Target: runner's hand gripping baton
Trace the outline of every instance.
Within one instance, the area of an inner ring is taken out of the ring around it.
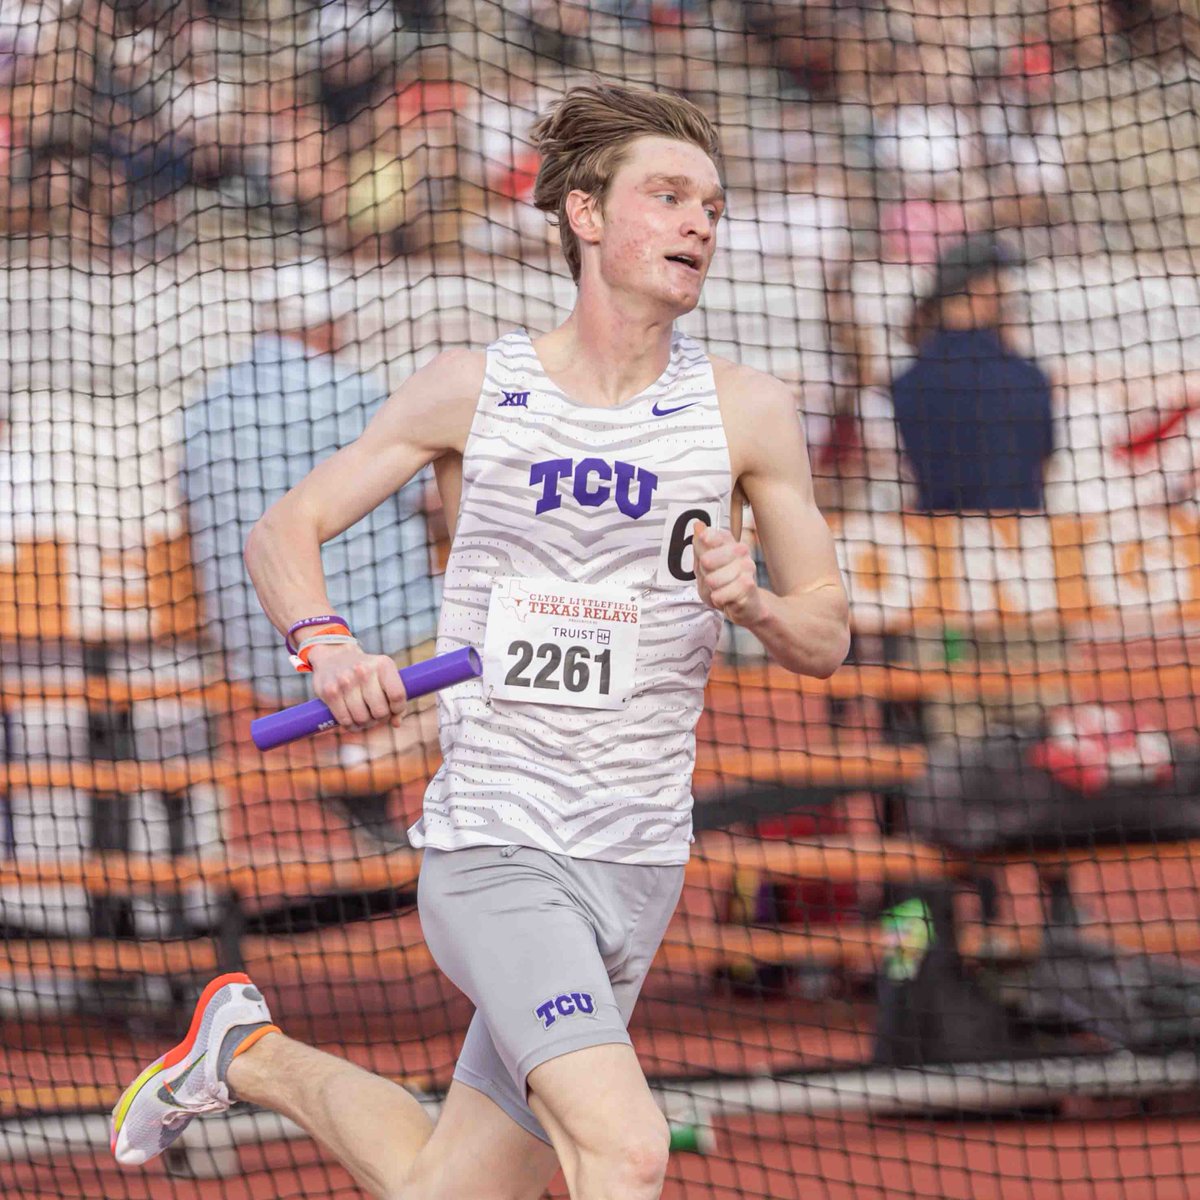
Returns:
[[[327,705],[319,699],[314,699],[253,720],[250,734],[256,747],[264,751],[334,728],[337,723]],[[465,681],[483,673],[479,653],[472,647],[465,647],[401,668],[399,673],[409,699],[413,699]]]

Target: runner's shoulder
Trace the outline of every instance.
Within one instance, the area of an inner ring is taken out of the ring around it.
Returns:
[[[379,417],[378,433],[381,437],[418,445],[439,455],[448,451],[463,453],[483,385],[487,356],[481,351],[453,349],[442,352],[416,371],[392,394]]]
[[[776,414],[782,417],[793,417],[797,404],[796,391],[792,386],[770,374],[712,353],[710,359],[719,402],[725,419],[730,420],[759,422]]]
[[[441,352],[412,376],[410,382],[417,385],[423,395],[445,402],[458,402],[474,406],[482,390],[486,369],[486,353],[482,350],[466,348],[453,348]]]

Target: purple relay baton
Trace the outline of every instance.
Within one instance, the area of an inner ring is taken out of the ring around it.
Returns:
[[[328,706],[320,699],[314,699],[256,719],[251,723],[251,735],[256,748],[265,751],[334,728],[337,724]],[[463,647],[402,668],[399,673],[409,698],[413,699],[465,681],[483,673],[479,653],[472,647]]]

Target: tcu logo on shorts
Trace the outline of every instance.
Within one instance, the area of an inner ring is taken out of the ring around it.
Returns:
[[[621,513],[635,520],[648,513],[659,479],[653,472],[619,460],[609,463],[600,457],[585,457],[577,463],[572,458],[550,459],[533,463],[530,468],[529,484],[542,490],[535,508],[535,516],[559,508],[562,503],[559,487],[560,481],[569,477],[573,482],[572,492],[575,502],[583,507],[600,507],[612,498]]]
[[[563,993],[548,1000],[536,1007],[535,1014],[541,1021],[544,1029],[548,1029],[561,1017],[567,1017],[578,1014],[592,1016],[595,1012],[594,1000],[590,993],[582,992]]]

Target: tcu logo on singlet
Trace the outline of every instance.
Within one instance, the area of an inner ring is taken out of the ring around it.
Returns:
[[[600,507],[613,498],[620,513],[637,520],[649,511],[654,492],[659,482],[657,475],[650,471],[619,460],[612,463],[598,457],[587,457],[576,462],[570,458],[549,459],[533,463],[530,469],[530,486],[542,488],[535,509],[536,516],[558,508],[563,504],[558,484],[569,476],[573,481],[573,498],[582,507]]]
[[[538,1006],[534,1011],[536,1016],[541,1020],[544,1029],[549,1029],[560,1018],[576,1015],[594,1016],[595,1006],[592,994],[585,992],[571,992],[552,997]]]

